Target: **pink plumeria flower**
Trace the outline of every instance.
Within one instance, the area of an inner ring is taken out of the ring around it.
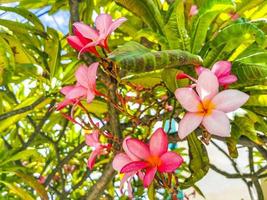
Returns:
[[[93,130],[91,134],[86,134],[86,144],[94,149],[91,154],[88,160],[87,165],[90,170],[92,170],[95,163],[95,161],[97,157],[98,156],[107,154],[108,150],[112,147],[111,146],[110,144],[104,144],[100,143],[99,138],[99,130]]]
[[[198,9],[197,5],[192,5],[190,9],[189,16],[193,16],[198,14]]]
[[[121,170],[125,165],[130,163],[134,161],[139,161],[140,159],[130,152],[126,144],[126,141],[131,138],[129,137],[128,137],[124,139],[123,144],[123,149],[125,153],[120,153],[115,156],[113,162],[112,161],[113,168],[119,172],[121,171]],[[125,173],[121,181],[120,188],[121,193],[122,193],[122,189],[124,184],[127,183],[128,196],[131,198],[133,198],[132,190],[131,181],[136,174],[143,180],[143,173],[137,171],[133,171],[131,172]]]
[[[179,88],[175,91],[175,95],[180,104],[188,111],[179,123],[178,132],[179,137],[182,139],[184,138],[193,131],[201,124],[204,126],[209,133],[223,137],[230,136],[230,123],[227,117],[226,113],[233,111],[237,109],[241,106],[248,100],[249,96],[241,91],[231,89],[222,91],[223,92],[218,93],[219,87],[219,83],[217,77],[209,70],[204,70],[200,75],[197,81],[196,86],[196,92],[191,88]]]
[[[74,36],[68,36],[67,40],[72,47],[78,51],[80,52],[78,56],[79,58],[81,54],[85,52],[89,52],[94,54],[98,57],[100,56],[99,55],[95,47],[100,46],[108,50],[109,50],[108,45],[108,38],[114,30],[116,30],[121,24],[127,20],[127,19],[123,17],[113,21],[111,16],[107,14],[101,14],[96,18],[95,23],[96,29],[93,28],[87,25],[80,22],[77,22],[73,24],[74,28]]]
[[[237,77],[235,75],[231,74],[231,70],[232,66],[231,62],[227,61],[219,61],[215,63],[212,68],[211,71],[212,72],[217,76],[219,83],[219,85],[224,87],[225,88],[226,88],[231,84],[237,81]],[[200,66],[196,67],[196,69],[197,75],[200,75],[202,71],[209,70]]]
[[[88,68],[86,65],[82,65],[76,70],[75,75],[77,81],[76,85],[72,86],[66,86],[61,89],[61,94],[62,92],[65,96],[65,100],[57,105],[57,110],[61,110],[62,109],[68,105],[72,104],[76,105],[81,101],[79,100],[86,99],[87,103],[91,103],[95,97],[96,91],[96,75],[99,63],[95,62],[96,63],[92,63]]]
[[[155,131],[151,137],[148,145],[137,139],[133,139],[131,138],[126,140],[126,145],[128,150],[139,160],[133,161],[127,164],[121,168],[120,172],[123,173],[139,172],[144,169],[145,173],[143,179],[143,183],[145,187],[148,187],[152,182],[157,171],[161,173],[166,172],[170,173],[176,170],[183,162],[183,158],[175,152],[168,152],[168,142],[167,135],[161,127]]]

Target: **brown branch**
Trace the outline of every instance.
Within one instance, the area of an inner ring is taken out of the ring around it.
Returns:
[[[4,114],[0,115],[0,120],[3,120],[12,116],[26,112],[32,110],[39,104],[44,101],[47,97],[44,96],[42,97],[37,100],[32,104],[30,105],[19,109],[13,110],[9,112],[5,113]]]
[[[80,144],[71,151],[65,158],[61,160],[55,169],[48,175],[44,184],[46,186],[48,185],[56,173],[57,172],[62,168],[64,164],[65,164],[78,152],[85,146],[85,142],[83,142]]]

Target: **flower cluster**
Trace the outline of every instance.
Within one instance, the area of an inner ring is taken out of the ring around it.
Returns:
[[[188,78],[195,82],[187,87],[176,89],[175,96],[183,108],[187,111],[179,123],[178,134],[181,139],[184,138],[202,124],[205,129],[211,134],[225,137],[229,136],[231,131],[230,122],[226,114],[237,109],[245,103],[250,96],[240,91],[232,89],[227,89],[229,85],[237,81],[237,77],[231,73],[231,63],[227,61],[219,61],[212,66],[211,70],[200,66],[195,67],[198,78],[196,79],[184,73],[179,73],[176,78],[179,79]],[[154,179],[158,180],[162,173],[172,173],[183,164],[183,158],[178,154],[174,152],[168,151],[168,139],[167,135],[162,128],[158,128],[152,135],[148,144],[135,138],[128,136],[124,139],[122,145],[123,151],[115,155],[113,162],[113,168],[124,175],[121,181],[120,189],[122,190],[124,183],[127,183],[129,196],[132,197],[132,192],[131,181],[136,174],[142,180],[144,187],[148,187],[152,183]],[[96,48],[98,46],[109,52],[108,42],[108,38],[111,33],[123,23],[127,20],[123,17],[113,21],[110,15],[106,14],[101,14],[96,19],[94,28],[79,22],[73,23],[74,31],[74,35],[68,36],[67,40],[70,45],[79,52],[78,58],[83,52],[89,52],[101,58]],[[80,102],[85,99],[88,104],[92,102],[96,95],[101,95],[96,88],[96,80],[99,63],[95,62],[88,66],[82,65],[76,70],[75,75],[77,81],[76,85],[66,86],[61,89],[61,93],[65,95],[65,99],[56,106],[58,111],[69,105],[73,105],[71,116],[66,117],[77,124],[73,117],[73,109],[78,106],[85,109]],[[94,124],[93,120],[90,117],[90,124],[94,125],[88,129],[93,129],[90,134],[86,134],[85,139],[86,144],[93,149],[87,163],[89,169],[92,170],[98,156],[108,154],[111,150],[111,143],[104,144],[99,139],[101,132],[98,124]],[[198,13],[198,9],[194,4],[191,8],[189,15],[193,16]],[[121,140],[115,140],[112,136],[102,134],[120,145]],[[165,109],[169,112],[176,108],[166,104]],[[117,102],[111,102],[120,112],[121,110],[114,104]],[[225,90],[219,91],[220,87]]]

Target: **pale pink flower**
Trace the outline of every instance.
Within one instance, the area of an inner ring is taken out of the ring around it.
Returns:
[[[198,14],[198,9],[197,5],[192,5],[190,9],[189,16],[193,16]]]
[[[231,89],[222,91],[223,92],[218,93],[219,85],[217,77],[209,70],[204,70],[200,75],[197,81],[196,86],[196,93],[193,88],[179,88],[175,91],[175,95],[180,104],[188,111],[179,123],[178,134],[181,139],[185,137],[197,128],[201,123],[211,135],[212,134],[224,137],[230,136],[230,123],[227,117],[226,113],[233,111],[237,109],[241,106],[248,100],[249,96],[241,91]]]
[[[161,127],[155,131],[151,137],[148,145],[137,139],[133,139],[131,138],[126,140],[126,144],[128,151],[132,154],[126,153],[128,156],[133,155],[134,159],[129,160],[125,159],[117,159],[114,163],[121,166],[124,165],[119,172],[123,173],[132,173],[141,172],[143,169],[145,172],[143,179],[144,186],[147,187],[151,184],[157,171],[161,173],[166,172],[170,173],[176,170],[183,162],[183,158],[175,152],[168,152],[168,142],[167,135]]]
[[[237,81],[237,77],[235,75],[231,74],[231,70],[232,66],[231,62],[227,61],[219,61],[215,63],[212,68],[211,71],[212,72],[217,76],[219,83],[219,85],[225,87],[223,88],[227,88],[229,84],[231,84]],[[196,69],[197,74],[199,75],[204,71],[209,69],[205,68],[204,68],[200,66],[197,66]]]
[[[96,18],[95,23],[96,29],[93,28],[83,23],[79,22],[77,22],[73,24],[74,28],[74,36],[68,36],[67,38],[68,42],[72,47],[78,51],[79,51],[79,57],[82,53],[86,52],[90,52],[94,54],[98,57],[99,57],[99,55],[95,47],[100,46],[108,50],[108,43],[107,43],[109,35],[116,29],[124,22],[128,19],[123,17],[113,21],[111,16],[107,14],[101,14]]]
[[[111,146],[110,144],[104,144],[100,143],[99,138],[99,130],[93,130],[91,134],[86,134],[86,144],[94,149],[91,154],[88,160],[87,165],[90,170],[92,170],[95,163],[95,161],[97,157],[98,156],[107,154],[107,153]]]
[[[76,70],[75,75],[77,81],[76,85],[70,86],[66,86],[61,89],[61,93],[65,94],[65,99],[60,103],[57,106],[57,110],[60,110],[68,105],[72,104],[77,105],[82,99],[86,99],[88,103],[92,102],[95,96],[96,92],[96,75],[99,63],[95,62],[96,63],[92,63],[88,68],[86,65],[82,65]]]

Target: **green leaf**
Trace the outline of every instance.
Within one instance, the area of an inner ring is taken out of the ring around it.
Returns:
[[[199,53],[204,43],[206,38],[207,32],[212,22],[217,16],[219,14],[227,10],[232,10],[234,9],[234,5],[232,1],[230,0],[208,0],[210,1],[205,1],[205,4],[201,6],[198,14],[193,23],[191,46],[192,46],[192,50],[191,52],[195,53]]]
[[[209,160],[208,156],[207,151],[204,145],[197,137],[195,133],[194,132],[187,136],[187,138],[189,147],[189,156],[190,158],[189,167],[191,174],[191,176],[184,181],[186,182],[181,183],[181,188],[188,188],[201,179],[206,175],[209,169]]]
[[[248,46],[254,42],[256,40],[257,44],[262,45],[263,44],[265,40],[265,36],[264,32],[252,24],[248,22],[241,22],[243,23],[238,23],[230,25],[225,28],[219,32],[217,36],[211,41],[209,45],[210,49],[204,59],[204,65],[206,66],[210,66],[214,63],[219,60],[224,60],[229,59],[232,54],[240,45],[244,45]],[[243,52],[242,51],[238,51],[235,56],[235,57],[239,56],[237,55]]]
[[[125,80],[130,81],[130,82],[135,84],[145,86],[143,87],[149,88],[154,86],[162,81],[161,74],[162,70],[156,70],[154,71],[148,72],[135,74],[124,77],[121,79],[122,81]]]
[[[37,193],[41,198],[43,200],[48,200],[48,196],[44,186],[37,181],[36,178],[35,178],[31,176],[18,171],[14,173],[16,173],[17,177],[18,176],[26,183],[33,188],[34,188]]]
[[[251,110],[262,115],[267,116],[267,94],[258,94],[260,95],[255,94],[254,95],[250,95],[250,97],[246,104],[243,107]]]
[[[20,120],[26,116],[33,111],[31,110],[29,111],[23,112],[23,113],[12,116],[0,121],[0,132],[1,132],[6,129],[11,127],[16,124],[16,122]],[[19,106],[14,106],[14,110],[31,105],[34,101],[36,101],[38,97],[32,96],[34,97],[29,97],[18,105]],[[34,109],[37,109],[42,108],[50,103],[51,99],[49,99],[47,98],[35,107]]]
[[[21,151],[19,152],[14,155],[11,156],[7,159],[6,159],[0,163],[0,165],[4,165],[12,161],[20,160],[24,160],[27,159],[32,156],[37,157],[39,157],[40,156],[36,149],[27,149],[23,151]]]
[[[178,80],[176,79],[176,75],[183,72],[183,71],[173,68],[167,68],[169,69],[164,69],[161,74],[162,79],[167,87],[171,92],[173,92],[178,88],[182,87],[186,87],[187,86],[189,82],[188,79],[184,79]]]
[[[151,200],[155,200],[155,193],[154,182],[152,182],[148,188],[148,199]]]
[[[165,32],[167,38],[169,42],[169,46],[173,49],[177,49],[186,50],[190,51],[190,39],[188,35],[187,31],[185,27],[184,5],[184,0],[178,0],[168,8],[170,9],[167,11],[171,13],[167,23],[164,27]]]
[[[46,33],[40,30],[35,27],[28,24],[24,24],[19,22],[9,21],[11,20],[0,19],[0,25],[1,25],[7,28],[16,33],[21,34],[29,34],[31,32],[35,34],[37,34],[43,37],[46,37],[47,35]]]
[[[23,189],[19,187],[14,183],[10,184],[10,183],[4,181],[0,181],[2,183],[8,187],[11,193],[13,193],[18,196],[23,200],[34,200],[32,196],[27,192]]]
[[[125,8],[134,14],[139,17],[149,26],[156,32],[158,31],[161,33],[163,33],[163,20],[160,12],[157,6],[153,1],[154,0],[115,0],[116,3]]]
[[[262,145],[263,143],[263,141],[258,137],[258,133],[256,132],[260,131],[264,133],[266,132],[266,125],[262,118],[258,116],[254,113],[248,110],[243,109],[235,113],[233,124],[234,124],[236,128],[232,130],[231,135],[232,135],[236,138],[238,138],[242,135],[243,135],[249,138],[249,139],[257,144]],[[232,131],[234,130],[235,132]]]
[[[192,64],[195,65],[200,65],[202,61],[200,57],[185,51],[177,50],[152,51],[136,42],[129,42],[119,47],[110,54],[109,58],[117,63],[121,70],[127,72],[132,72],[136,73],[153,71],[159,69],[175,67]]]
[[[263,83],[267,81],[267,63],[263,64],[264,63],[245,63],[237,61],[235,62],[233,62],[232,69],[233,74],[237,75],[238,79],[238,84],[245,85],[260,84],[262,81]]]
[[[35,27],[41,30],[42,31],[44,31],[44,27],[42,23],[41,22],[38,17],[37,17],[31,12],[26,9],[22,8],[12,7],[8,7],[0,6],[0,10],[6,11],[8,12],[12,12],[16,13],[20,15],[26,19],[28,20],[35,25]]]
[[[13,71],[15,68],[15,61],[13,53],[11,48],[4,38],[1,37],[1,34],[0,37],[0,84],[5,80],[7,79],[7,75],[5,75],[6,70]]]
[[[107,112],[108,111],[107,104],[104,102],[100,100],[96,100],[96,99],[94,100],[89,104],[85,102],[82,102],[83,104],[89,112],[96,114],[97,116],[101,116],[102,114]]]
[[[49,35],[48,39],[46,40],[45,47],[45,51],[48,55],[48,64],[50,72],[50,79],[52,79],[56,75],[60,62],[60,55],[61,47],[58,34],[54,29],[48,27],[47,32]]]

